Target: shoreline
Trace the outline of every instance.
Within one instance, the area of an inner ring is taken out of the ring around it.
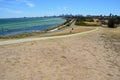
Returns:
[[[49,32],[50,32],[55,29],[61,30],[59,29],[62,27],[67,27],[67,25],[72,23],[74,20],[75,19],[70,20],[70,21],[66,19],[67,20],[63,23],[51,28],[49,28],[45,30],[37,32],[26,33],[20,34],[9,36],[0,36],[0,40],[3,39],[17,39],[21,38],[32,37],[32,36],[35,37],[33,36],[38,35],[47,34]]]
[[[33,38],[26,38],[20,39],[10,40],[2,41],[0,42],[0,46],[4,45],[15,44],[19,43],[28,42],[40,40],[45,40],[52,39],[56,39],[69,37],[81,35],[91,33],[96,31],[100,29],[99,28],[98,26],[97,28],[90,30],[77,33],[70,34],[66,35],[62,35],[50,36],[45,37]]]

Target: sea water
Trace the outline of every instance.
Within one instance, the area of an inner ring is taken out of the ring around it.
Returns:
[[[62,18],[15,18],[11,19],[0,19],[0,36],[8,36],[20,34],[29,33],[42,31],[56,26],[61,24],[65,22],[66,20]]]

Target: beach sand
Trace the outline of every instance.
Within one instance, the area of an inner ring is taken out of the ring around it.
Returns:
[[[0,80],[120,80],[120,37],[120,29],[119,29],[100,28],[98,31],[91,33],[78,36],[71,37],[59,39],[53,39],[41,41],[36,41],[23,43],[15,44],[0,46]]]

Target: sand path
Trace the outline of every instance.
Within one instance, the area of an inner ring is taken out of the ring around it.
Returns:
[[[119,50],[120,44],[116,44],[116,41],[115,42],[108,39],[107,38],[105,34],[109,32],[111,30],[103,28],[100,28],[99,30],[88,34],[80,35],[69,37],[57,39],[46,40],[40,41],[36,41],[23,43],[15,44],[0,46],[0,80],[120,80],[120,54]],[[112,49],[111,46],[116,47],[115,49]],[[117,43],[120,43],[119,40]],[[115,45],[110,45],[113,44]]]
[[[12,40],[0,41],[0,45],[4,45],[11,44],[19,43],[31,41],[42,40],[53,39],[58,38],[62,38],[75,36],[79,35],[93,32],[98,30],[100,28],[96,28],[96,29],[89,31],[79,33],[67,35],[58,36],[46,37],[34,38],[30,38],[16,39]]]

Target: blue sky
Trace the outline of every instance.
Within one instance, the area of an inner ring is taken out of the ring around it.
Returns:
[[[99,14],[107,15],[111,13],[115,14],[120,15],[120,0],[0,0],[0,18],[4,18],[17,17],[28,17],[45,16],[53,15],[66,14],[76,14],[89,15],[87,14],[94,15],[101,15]]]

